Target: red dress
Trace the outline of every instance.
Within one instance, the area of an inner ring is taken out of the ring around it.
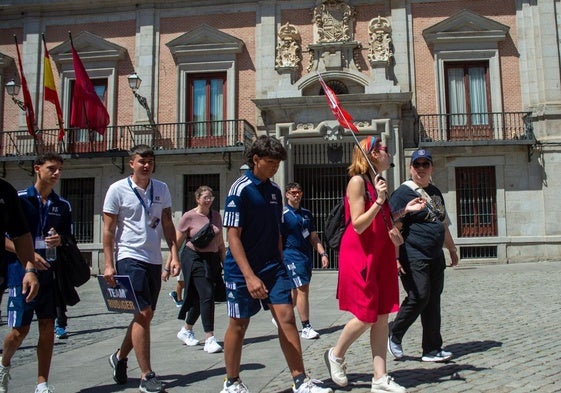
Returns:
[[[362,322],[373,323],[377,321],[378,315],[399,311],[399,291],[395,247],[389,236],[384,220],[383,213],[390,226],[390,217],[391,211],[388,201],[376,215],[371,225],[360,235],[355,232],[352,223],[348,225],[342,237],[339,254],[339,263],[337,296],[340,310],[349,311]],[[366,185],[370,196],[376,195],[373,185],[367,180]],[[345,196],[345,211],[346,221],[350,216],[350,209],[348,200]],[[374,203],[375,197],[365,201],[365,212]]]

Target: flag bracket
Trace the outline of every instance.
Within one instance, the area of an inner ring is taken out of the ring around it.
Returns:
[[[232,166],[231,157],[231,152],[227,151],[229,152],[224,152],[222,153],[222,157],[223,161],[227,164],[227,169],[230,170]],[[227,155],[227,160],[226,158]]]
[[[34,174],[33,165],[33,161],[30,161],[31,167],[30,169],[25,168],[25,161],[19,161],[18,163],[18,167],[24,171],[30,175],[28,176],[33,176]]]

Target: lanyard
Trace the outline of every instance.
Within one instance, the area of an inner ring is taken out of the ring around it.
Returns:
[[[127,178],[130,188],[131,188],[145,210],[148,216],[150,216],[151,215],[150,210],[153,203],[153,195],[154,191],[152,183],[150,182],[148,186],[150,189],[150,199],[149,206],[146,206],[146,205],[143,199],[138,192],[132,185],[132,183],[130,177]]]
[[[39,224],[38,232],[41,236],[45,237],[45,229],[48,216],[49,209],[51,204],[51,200],[47,198],[47,202],[43,205],[41,197],[39,194],[37,197],[39,205],[39,221],[38,226]]]

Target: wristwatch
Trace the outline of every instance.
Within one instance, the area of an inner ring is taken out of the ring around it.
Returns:
[[[324,252],[320,254],[323,258],[324,256],[327,257],[328,255],[328,253],[326,252]]]

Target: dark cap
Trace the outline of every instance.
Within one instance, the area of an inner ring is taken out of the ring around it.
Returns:
[[[431,162],[432,163],[433,161],[430,152],[424,149],[419,149],[414,152],[413,153],[411,157],[411,164],[415,162],[417,160],[423,158]]]

